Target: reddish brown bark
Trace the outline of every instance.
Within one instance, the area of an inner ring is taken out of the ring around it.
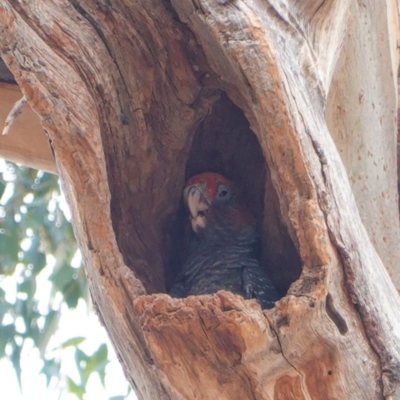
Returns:
[[[346,172],[325,121],[325,104],[348,22],[348,0],[286,5],[246,0],[232,2],[198,1],[67,1],[9,0],[0,6],[0,51],[49,136],[68,201],[72,211],[75,232],[85,260],[92,296],[134,388],[141,398],[295,399],[346,398],[380,399],[398,393],[400,354],[400,300],[363,225]],[[263,258],[283,296],[272,310],[264,311],[255,303],[226,292],[178,300],[158,292],[165,292],[179,266],[179,242],[180,196],[186,176],[210,168],[231,177],[242,188],[263,232]]]

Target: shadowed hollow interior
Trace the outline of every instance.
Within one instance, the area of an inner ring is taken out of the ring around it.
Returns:
[[[248,122],[242,111],[224,95],[214,105],[207,116],[197,128],[194,134],[186,166],[185,177],[187,179],[196,174],[207,171],[220,173],[235,183],[241,192],[242,198],[248,208],[256,218],[262,242],[261,250],[262,266],[268,273],[277,288],[280,295],[284,295],[292,282],[298,278],[301,272],[301,260],[282,220],[277,196],[272,184],[269,169],[256,136],[251,130]],[[167,288],[171,285],[184,260],[182,253],[184,246],[185,234],[183,226],[186,215],[182,202],[181,203],[171,232],[171,246],[169,264],[166,269],[166,282]]]

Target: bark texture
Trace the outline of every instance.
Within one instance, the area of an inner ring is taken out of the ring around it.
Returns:
[[[356,30],[359,16],[356,5],[348,0],[314,2],[249,0],[221,1],[209,0],[77,1],[5,0],[0,6],[0,51],[49,136],[66,196],[72,211],[75,232],[85,260],[92,296],[131,382],[140,399],[369,399],[399,398],[400,364],[400,299],[374,246],[383,254],[390,249],[386,267],[395,269],[398,256],[398,206],[389,186],[396,185],[393,120],[397,95],[389,99],[390,107],[382,116],[382,142],[393,141],[393,149],[376,148],[375,157],[385,156],[390,170],[381,182],[390,199],[377,196],[363,215],[358,187],[350,185],[348,176],[368,161],[344,163],[324,120],[331,81],[342,81],[336,66],[349,25]],[[263,237],[263,258],[283,296],[272,310],[262,312],[256,301],[246,301],[228,292],[177,300],[163,294],[178,270],[181,210],[180,197],[185,178],[206,168],[223,173],[240,185],[259,221]],[[380,87],[395,85],[394,78],[375,70],[367,78]],[[336,110],[345,90],[338,83],[328,110]],[[374,1],[358,4],[367,15],[374,15]],[[375,216],[372,205],[385,208],[385,215]],[[381,17],[378,27],[387,32],[388,20]],[[363,125],[357,125],[356,135],[367,138]],[[386,241],[377,240],[379,229],[385,229]],[[394,46],[388,46],[381,54],[388,59]],[[386,164],[366,164],[375,172]],[[367,176],[365,181],[370,190],[377,188]],[[349,131],[354,119],[349,118],[343,129]],[[362,121],[369,109],[359,110]],[[393,72],[397,64],[393,61],[387,68]],[[380,4],[388,13],[390,2]],[[360,55],[355,62],[357,68],[363,60]]]
[[[400,270],[398,198],[398,189],[395,184],[397,173],[396,150],[396,138],[393,134],[397,126],[397,70],[398,66],[397,43],[392,43],[394,37],[398,37],[398,29],[397,12],[388,4],[387,8],[376,2],[368,2],[368,8],[354,1],[351,6],[348,26],[342,50],[329,92],[326,115],[329,130],[334,140],[346,169],[359,212],[365,227],[396,288],[400,292]]]

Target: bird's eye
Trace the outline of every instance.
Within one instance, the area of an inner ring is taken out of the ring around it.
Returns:
[[[218,187],[217,196],[218,198],[222,200],[225,200],[230,198],[231,196],[231,189],[226,185],[221,185]]]

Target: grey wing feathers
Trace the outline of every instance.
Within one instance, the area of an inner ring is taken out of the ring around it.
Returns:
[[[274,307],[274,304],[279,298],[274,286],[269,278],[259,266],[244,266],[243,269],[243,280],[244,290],[246,298],[256,298],[260,304],[262,308],[270,308]]]

